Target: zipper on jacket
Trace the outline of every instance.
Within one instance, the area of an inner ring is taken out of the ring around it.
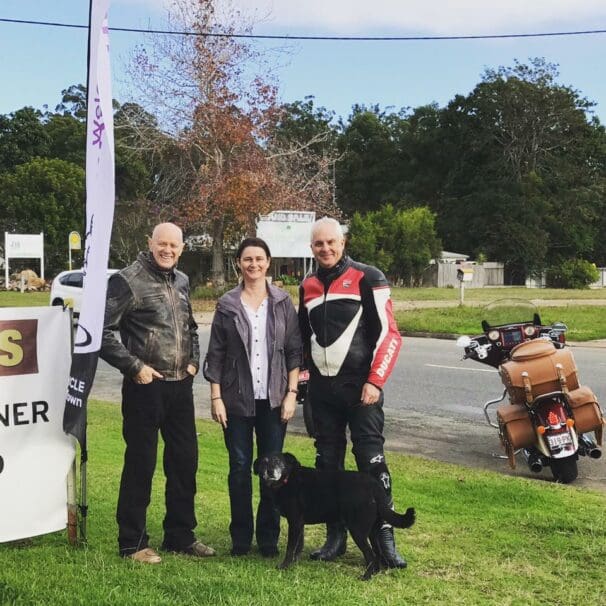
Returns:
[[[178,376],[179,364],[181,357],[181,331],[177,321],[177,310],[175,300],[175,290],[173,285],[170,281],[168,274],[165,278],[169,296],[171,304],[173,324],[175,329],[176,341],[176,354],[174,360],[174,372],[176,378]]]
[[[327,296],[331,282],[330,284],[324,284],[324,291],[323,312],[323,334],[325,346],[323,348],[324,352],[325,364],[326,376],[331,376],[329,368],[327,351],[328,347],[326,346],[327,342]]]

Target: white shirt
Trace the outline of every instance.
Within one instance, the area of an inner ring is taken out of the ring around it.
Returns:
[[[268,399],[268,372],[269,364],[266,335],[268,306],[266,297],[256,311],[242,301],[243,306],[248,318],[251,329],[251,337],[250,366],[253,383],[254,399]]]

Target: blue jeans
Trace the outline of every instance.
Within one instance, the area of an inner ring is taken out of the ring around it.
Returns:
[[[252,417],[237,416],[228,414],[227,427],[224,431],[224,439],[229,455],[229,467],[228,484],[231,512],[230,534],[233,548],[242,551],[247,551],[251,546],[254,528],[253,521],[252,490],[253,431],[256,435],[257,449],[257,457],[272,453],[281,452],[287,425],[280,420],[281,408],[270,409],[269,400],[255,400],[256,415]],[[260,483],[260,498],[256,518],[256,535],[257,545],[262,549],[271,549],[277,545],[280,529],[280,514],[275,504],[271,490]]]

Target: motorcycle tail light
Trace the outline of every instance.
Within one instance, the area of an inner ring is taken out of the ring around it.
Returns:
[[[567,418],[566,423],[566,424],[568,428],[572,428],[573,427],[575,423],[574,419],[570,418]]]
[[[537,432],[541,435],[545,434],[546,430],[545,426],[541,425],[537,426]]]
[[[548,422],[551,426],[555,426],[559,424],[560,420],[556,414],[552,411],[550,411],[547,418]]]

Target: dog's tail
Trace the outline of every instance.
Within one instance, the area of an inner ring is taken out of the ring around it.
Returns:
[[[393,510],[386,505],[381,508],[380,515],[382,520],[398,528],[406,528],[410,527],[414,524],[416,517],[415,508],[408,508],[404,514],[399,513]]]

